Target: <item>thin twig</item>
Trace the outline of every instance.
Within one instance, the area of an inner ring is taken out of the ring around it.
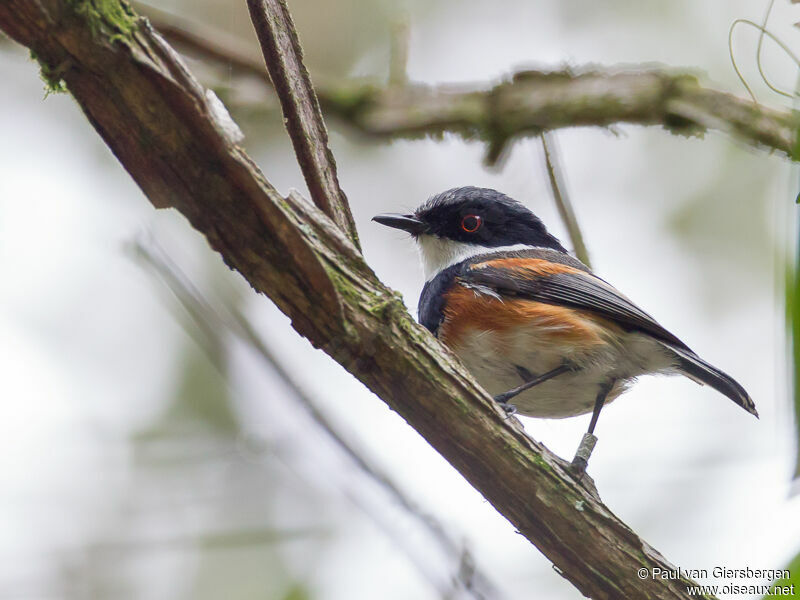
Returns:
[[[587,266],[591,268],[591,264],[588,251],[570,199],[568,194],[560,164],[555,138],[548,132],[543,132],[540,137],[547,171],[554,200],[561,218],[567,230],[576,256]]]
[[[341,427],[333,422],[289,372],[242,311],[230,302],[213,301],[199,290],[184,273],[155,242],[144,243],[137,241],[132,246],[134,256],[155,273],[173,294],[199,329],[210,339],[219,340],[221,331],[230,332],[249,347],[278,376],[285,387],[290,390],[296,402],[305,409],[313,421],[337,446],[368,479],[374,482],[405,511],[423,526],[455,567],[454,579],[459,582],[459,589],[466,591],[476,600],[500,597],[496,587],[482,570],[475,565],[474,558],[465,546],[456,542],[441,523],[411,500],[388,475],[366,458],[365,452],[355,447],[341,431]],[[466,562],[472,567],[466,571],[462,566]]]
[[[313,201],[326,214],[333,219],[359,249],[358,236],[346,196],[339,185],[334,157],[328,146],[328,136],[317,98],[308,73],[302,61],[302,50],[285,0],[247,0],[252,22],[260,43],[269,75],[282,107],[286,128],[290,136]]]

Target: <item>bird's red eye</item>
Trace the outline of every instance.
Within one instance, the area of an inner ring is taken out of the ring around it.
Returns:
[[[461,223],[461,227],[465,232],[470,233],[474,233],[481,227],[482,223],[482,218],[477,215],[470,214],[463,217]]]

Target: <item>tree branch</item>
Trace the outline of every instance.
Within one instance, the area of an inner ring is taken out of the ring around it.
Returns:
[[[576,257],[591,268],[591,264],[588,251],[584,241],[582,232],[568,194],[561,168],[554,137],[546,131],[540,134],[546,169],[550,183],[554,201],[557,207],[560,217],[566,228]]]
[[[262,50],[271,81],[276,91],[282,107],[285,122],[313,201],[322,211],[336,222],[358,248],[358,236],[345,194],[339,186],[334,158],[328,146],[327,130],[323,121],[318,101],[307,71],[302,62],[302,50],[285,0],[247,0],[249,10]]]
[[[502,145],[519,135],[533,135],[545,130],[577,126],[610,126],[617,123],[661,126],[674,134],[699,135],[708,130],[718,130],[754,145],[774,149],[794,159],[800,118],[800,112],[779,112],[727,94],[701,86],[694,76],[664,70],[582,71],[522,71],[486,90],[472,90],[446,86],[431,88],[420,86],[406,88],[403,93],[393,90],[364,94],[363,108],[351,111],[350,121],[365,132],[385,136],[408,136],[454,132],[466,138],[479,138],[495,145]]]
[[[232,303],[203,294],[169,258],[159,246],[152,244],[145,245],[139,242],[133,245],[134,256],[153,272],[173,294],[199,330],[212,340],[219,338],[221,332],[229,333],[247,345],[278,377],[299,405],[305,410],[312,420],[356,467],[371,481],[384,490],[389,497],[424,529],[457,571],[448,578],[457,588],[476,600],[497,599],[501,597],[491,580],[476,563],[468,548],[462,543],[458,543],[443,524],[416,504],[393,480],[366,456],[365,452],[352,444],[342,429],[329,418],[319,405],[318,401],[307,394],[302,384],[289,372],[239,307]],[[420,559],[409,549],[409,558],[417,567]],[[423,569],[419,569],[424,578],[429,575]],[[447,590],[440,590],[442,597],[447,597]],[[462,569],[465,563],[471,565],[470,569]]]
[[[618,123],[661,126],[677,135],[701,135],[706,131],[717,130],[755,146],[777,151],[793,160],[800,160],[797,132],[800,128],[800,112],[774,110],[730,94],[702,86],[694,75],[672,70],[651,68],[546,71],[540,70],[521,71],[496,84],[428,86],[410,84],[385,88],[362,82],[319,86],[317,91],[322,109],[367,135],[385,138],[411,138],[452,132],[469,139],[477,138],[490,143],[490,162],[500,156],[502,148],[515,137],[537,135],[542,131],[575,126],[611,126]],[[181,20],[147,7],[143,10],[169,39],[201,56],[222,62],[240,73],[253,74],[254,57],[238,43],[217,31]]]
[[[223,257],[230,267],[239,271],[255,289],[266,294],[291,318],[293,327],[349,370],[412,425],[583,593],[597,599],[640,598],[686,598],[689,579],[638,579],[636,569],[675,568],[608,510],[594,495],[571,479],[564,462],[532,439],[498,407],[449,353],[407,313],[400,298],[375,277],[352,242],[321,210],[292,192],[283,199],[234,140],[224,114],[186,69],[173,50],[123,3],[110,0],[0,0],[0,29],[31,49],[47,73],[58,73],[90,121],[155,206],[177,208]]]

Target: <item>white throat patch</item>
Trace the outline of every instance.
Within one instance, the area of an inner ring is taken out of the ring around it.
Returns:
[[[519,244],[496,247],[489,247],[446,239],[424,234],[417,237],[417,243],[420,254],[426,281],[430,281],[441,271],[464,260],[478,255],[512,251],[527,250],[535,247],[524,244]]]

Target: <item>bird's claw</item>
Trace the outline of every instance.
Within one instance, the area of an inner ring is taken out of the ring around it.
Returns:
[[[517,413],[517,408],[514,404],[507,402],[507,394],[501,394],[494,397],[494,399],[506,413],[509,417]]]
[[[570,470],[576,479],[580,480],[585,473],[588,465],[588,461],[584,458],[580,456],[575,456],[570,464]]]

